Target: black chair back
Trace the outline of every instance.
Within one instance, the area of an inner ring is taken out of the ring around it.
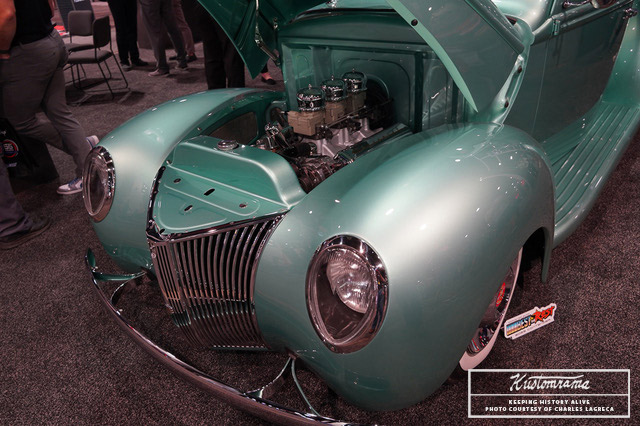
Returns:
[[[93,11],[89,10],[77,10],[69,12],[68,17],[68,25],[67,30],[70,36],[92,36]]]
[[[93,23],[93,37],[94,47],[97,49],[104,47],[111,43],[111,39],[110,20],[108,15],[104,16],[104,17],[96,19]]]
[[[120,73],[124,84],[123,89],[128,89],[128,82],[122,69],[115,58],[112,48],[111,37],[110,17],[107,15],[93,21],[92,27],[93,41],[93,45],[91,50],[78,51],[70,52],[68,63],[70,66],[73,85],[78,89],[84,91],[85,97],[77,103],[81,103],[91,95],[103,92],[99,90],[94,90],[90,92],[84,89],[89,86],[82,86],[82,80],[80,76],[80,70],[84,71],[83,65],[93,64],[97,65],[104,81],[113,100],[115,94],[109,81],[112,77],[107,61],[109,58],[113,58]],[[75,71],[73,70],[77,70],[77,76]]]

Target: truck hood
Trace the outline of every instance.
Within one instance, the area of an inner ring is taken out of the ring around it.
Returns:
[[[253,77],[257,76],[268,59],[267,50],[273,52],[277,46],[277,30],[290,23],[299,14],[322,4],[314,10],[321,12],[344,9],[371,9],[392,8],[405,19],[435,52],[446,66],[453,79],[473,109],[479,111],[489,106],[511,74],[516,60],[525,48],[516,30],[490,0],[466,0],[462,1],[440,0],[389,0],[385,1],[337,0],[327,2],[315,0],[199,0],[224,30],[239,52]]]

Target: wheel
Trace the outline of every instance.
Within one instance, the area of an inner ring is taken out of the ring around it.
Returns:
[[[474,368],[482,362],[487,356],[495,343],[505,319],[508,308],[513,296],[519,273],[522,256],[522,247],[513,261],[503,281],[489,305],[471,341],[461,359],[459,363],[462,370],[468,370]]]

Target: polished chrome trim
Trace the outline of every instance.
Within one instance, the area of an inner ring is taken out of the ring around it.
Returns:
[[[267,345],[261,335],[256,316],[254,299],[255,279],[258,263],[266,242],[284,215],[277,214],[183,234],[160,235],[153,220],[149,222],[151,226],[148,233],[150,249],[162,295],[174,322],[186,335],[191,342],[199,346],[212,347],[264,349]]]
[[[83,175],[85,179],[82,191],[85,207],[91,218],[96,222],[102,221],[107,215],[112,205],[115,192],[115,184],[116,180],[114,163],[112,158],[107,149],[101,146],[96,146],[90,152],[84,166]],[[91,204],[89,191],[91,186],[89,178],[89,170],[91,163],[88,159],[93,156],[100,157],[105,164],[107,171],[107,184],[105,188],[105,197],[103,203],[98,212],[93,213],[93,207]]]
[[[388,279],[386,269],[380,257],[369,244],[357,237],[348,235],[338,235],[327,240],[318,247],[307,270],[306,285],[306,300],[309,316],[316,332],[325,345],[332,351],[338,353],[350,353],[361,349],[369,343],[375,336],[380,328],[385,317],[388,304]],[[374,308],[367,311],[358,328],[348,336],[339,340],[333,338],[328,332],[319,312],[316,311],[312,298],[317,284],[315,277],[318,271],[318,263],[321,255],[327,248],[342,247],[354,250],[369,265],[370,271],[376,282],[377,292]]]
[[[260,32],[259,27],[259,22],[261,18],[259,8],[259,0],[255,0],[255,18],[256,20],[254,36],[254,41],[259,48],[273,61],[275,65],[279,66],[281,62],[279,57],[276,52],[272,51],[266,44]],[[277,22],[274,22],[274,29],[277,29]]]
[[[567,9],[569,8],[576,7],[591,3],[591,0],[582,0],[582,1],[575,2],[577,1],[564,1],[562,7],[563,5],[563,9]]]
[[[523,248],[520,248],[519,252],[511,264],[502,282],[502,285],[494,295],[485,312],[482,319],[475,332],[466,350],[460,359],[459,364],[462,369],[467,371],[478,366],[488,355],[492,349],[496,341],[504,322],[508,309],[513,298],[513,294],[518,280],[522,258]],[[504,285],[504,293],[502,288]]]
[[[148,205],[147,212],[147,226],[146,233],[148,238],[153,238],[154,241],[160,241],[164,238],[161,234],[153,217],[153,208],[161,179],[166,169],[166,166],[161,166],[159,170],[154,179],[152,183],[152,188]]]
[[[585,5],[590,3],[596,9],[602,9],[607,8],[613,5],[617,0],[589,0],[573,1],[565,0],[562,5],[564,9]]]
[[[276,424],[289,424],[293,425],[310,424],[345,425],[350,424],[326,417],[298,411],[263,398],[268,392],[259,392],[268,388],[271,383],[257,391],[244,392],[234,388],[220,381],[182,360],[170,352],[162,348],[139,331],[126,319],[106,292],[101,283],[101,276],[118,277],[117,275],[99,274],[93,253],[89,249],[84,260],[89,270],[94,289],[103,305],[122,330],[143,349],[179,377],[207,391],[217,398],[249,413]],[[123,283],[117,290],[120,294],[128,283],[141,274],[123,275],[110,281],[119,281]],[[280,380],[281,373],[272,383]],[[288,362],[285,366],[285,370],[292,364]]]

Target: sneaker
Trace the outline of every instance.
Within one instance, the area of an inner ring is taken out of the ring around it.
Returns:
[[[198,59],[196,55],[195,56],[195,52],[194,54],[188,55],[186,59],[186,60],[188,63],[196,61]]]
[[[181,70],[186,70],[188,69],[188,65],[186,60],[184,60],[184,61],[176,65],[176,69]]]
[[[33,224],[28,231],[23,231],[9,235],[4,237],[0,237],[0,250],[7,250],[18,246],[30,240],[44,232],[50,226],[50,220],[47,218],[41,218],[32,216],[31,219]]]
[[[169,75],[169,71],[167,70],[163,70],[157,69],[154,71],[149,73],[148,76],[153,77],[160,76]]]
[[[132,69],[132,65],[130,63],[126,62],[127,63],[123,62],[121,64],[121,68],[125,71],[130,71]]]
[[[92,148],[96,146],[99,142],[99,138],[95,135],[91,135],[91,136],[86,137],[86,140],[90,146],[90,148]]]
[[[141,67],[146,66],[147,66],[150,64],[146,61],[142,60],[138,58],[139,59],[132,59],[131,62],[133,66]]]
[[[57,189],[57,193],[63,195],[69,195],[81,192],[82,190],[82,178],[75,178],[66,184],[62,185]]]

